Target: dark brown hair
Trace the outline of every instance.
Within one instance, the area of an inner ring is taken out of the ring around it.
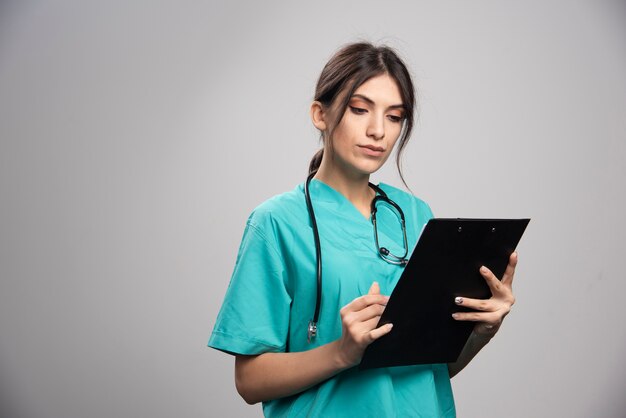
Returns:
[[[401,168],[401,156],[410,136],[414,122],[415,94],[411,77],[406,66],[393,49],[387,46],[376,46],[367,42],[359,42],[346,45],[336,52],[324,67],[317,82],[314,100],[318,101],[327,109],[331,108],[340,95],[345,91],[341,103],[336,107],[335,120],[329,123],[328,138],[332,138],[332,134],[341,121],[351,98],[357,88],[368,80],[379,75],[387,74],[395,80],[399,88],[404,108],[404,117],[402,130],[399,140],[396,157],[396,163],[401,180],[406,185]],[[321,162],[324,149],[322,148],[313,157],[309,166],[309,174],[317,171]],[[332,146],[332,141],[327,141],[326,146]]]

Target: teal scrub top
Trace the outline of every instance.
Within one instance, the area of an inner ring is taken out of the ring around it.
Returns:
[[[317,337],[311,343],[307,342],[307,326],[314,313],[316,298],[316,258],[313,234],[304,196],[303,183],[293,190],[271,198],[256,208],[248,219],[231,280],[208,345],[216,349],[235,354],[253,355],[268,352],[300,352],[329,343],[341,337],[340,309],[354,299],[367,293],[373,281],[378,281],[382,294],[390,295],[401,274],[403,267],[386,262],[378,256],[372,222],[364,217],[343,195],[319,180],[313,179],[310,184],[310,192],[319,230],[323,263],[322,298]],[[351,368],[299,394],[262,403],[264,415],[270,417],[455,417],[455,409],[447,364],[432,364],[362,370]],[[424,225],[433,216],[429,206],[414,196],[386,184],[379,184],[380,188],[401,207],[405,215],[409,249],[412,250]],[[379,203],[377,216],[379,243],[398,256],[403,253],[402,231],[398,215],[383,203]]]

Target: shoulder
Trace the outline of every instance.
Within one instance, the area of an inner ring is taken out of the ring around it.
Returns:
[[[378,186],[387,194],[390,199],[394,201],[402,208],[404,212],[411,212],[421,218],[429,219],[433,217],[432,211],[429,205],[422,199],[410,193],[385,183],[380,183]]]
[[[263,202],[254,209],[250,215],[247,222],[247,226],[253,228],[266,235],[266,238],[271,238],[270,235],[276,236],[281,227],[292,224],[302,219],[303,214],[306,214],[306,206],[303,189],[303,184],[299,184],[294,189],[274,196]],[[303,218],[308,220],[308,217]]]

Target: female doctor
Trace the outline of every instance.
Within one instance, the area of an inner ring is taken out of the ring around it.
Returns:
[[[324,147],[312,158],[308,179],[292,190],[269,199],[254,210],[247,222],[231,281],[209,342],[209,346],[235,355],[235,379],[238,392],[250,405],[261,401],[267,417],[392,417],[396,416],[451,417],[456,415],[449,379],[460,371],[496,333],[515,300],[511,290],[517,256],[514,252],[501,282],[484,266],[480,272],[493,292],[489,300],[456,298],[455,303],[472,310],[453,314],[454,320],[475,322],[474,330],[456,363],[407,366],[361,370],[357,368],[366,347],[392,330],[392,323],[377,327],[379,318],[402,271],[408,249],[413,248],[423,226],[432,216],[429,205],[410,194],[386,184],[369,184],[370,175],[382,167],[396,146],[398,170],[401,154],[412,130],[415,102],[413,84],[405,65],[391,48],[356,42],[343,47],[328,62],[320,75],[310,113],[313,125],[321,132]]]

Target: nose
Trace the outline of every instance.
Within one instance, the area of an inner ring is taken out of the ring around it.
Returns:
[[[384,138],[385,134],[384,119],[384,115],[380,115],[372,114],[367,129],[366,135],[376,140],[380,140]]]

